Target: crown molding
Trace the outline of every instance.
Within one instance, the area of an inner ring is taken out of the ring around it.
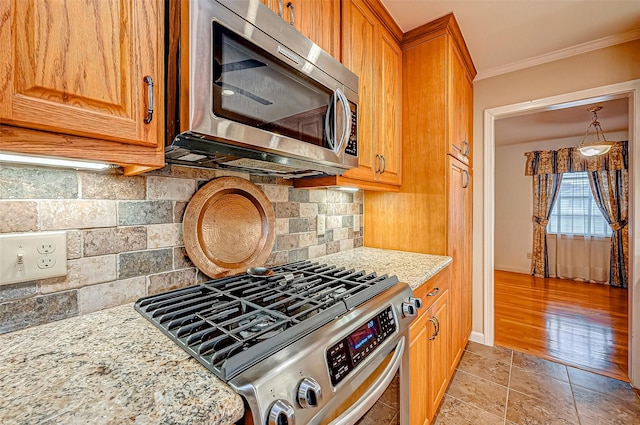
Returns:
[[[474,81],[485,79],[531,67],[585,53],[604,48],[638,39],[640,39],[640,29],[634,30],[619,34],[605,37],[559,50],[534,57],[478,72]]]

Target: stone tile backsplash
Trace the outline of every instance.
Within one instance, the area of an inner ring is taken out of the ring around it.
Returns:
[[[272,203],[276,219],[274,248],[267,262],[269,266],[313,258],[363,246],[362,228],[354,229],[354,222],[362,224],[363,192],[354,193],[335,190],[313,190],[295,189],[289,181],[282,179],[183,167],[166,167],[141,176],[125,177],[118,171],[99,173],[16,166],[0,166],[0,233],[12,233],[66,230],[68,276],[0,286],[0,334],[132,302],[143,296],[197,283],[209,278],[198,271],[188,258],[182,239],[182,218],[188,202],[196,191],[210,180],[226,175],[233,175],[248,179],[260,187]],[[316,236],[316,222],[318,214],[326,215],[324,236]]]

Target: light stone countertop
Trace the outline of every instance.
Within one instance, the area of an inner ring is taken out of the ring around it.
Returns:
[[[175,344],[136,311],[131,303],[122,306],[11,333],[0,336],[0,423],[7,424],[193,424],[231,424],[242,418],[244,411],[242,400],[233,390]],[[311,261],[382,274],[395,275],[415,289],[450,263],[450,257],[367,248],[356,249],[318,258]]]
[[[132,303],[127,305],[47,324],[0,336],[0,423],[4,425],[13,424],[63,424],[67,425],[130,424],[142,425],[161,424],[231,424],[243,417],[244,409],[241,397],[163,334],[135,310]]]
[[[387,274],[397,276],[400,282],[407,282],[413,290],[420,286],[452,262],[452,257],[391,250],[362,247],[351,250],[325,256],[310,260],[314,262],[326,263],[331,265],[369,272],[375,272],[379,275]]]

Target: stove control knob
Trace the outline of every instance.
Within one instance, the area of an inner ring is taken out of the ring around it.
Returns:
[[[295,413],[293,408],[289,402],[282,400],[277,400],[271,406],[268,418],[268,425],[295,425]]]
[[[416,309],[418,309],[422,308],[422,302],[421,298],[411,297],[409,298],[409,302],[413,304]]]
[[[402,308],[403,316],[407,317],[410,316],[415,316],[416,314],[416,308],[413,303],[407,302],[403,302],[402,304]]]
[[[309,377],[305,377],[300,383],[298,387],[298,392],[297,396],[299,405],[304,408],[310,408],[318,406],[322,400],[322,391],[320,386],[317,381]]]

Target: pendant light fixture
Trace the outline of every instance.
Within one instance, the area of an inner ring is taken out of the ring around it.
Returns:
[[[576,147],[582,155],[588,157],[606,154],[610,149],[614,143],[606,140],[605,136],[597,117],[597,111],[601,110],[603,106],[597,106],[586,109],[594,114],[592,121],[589,125],[581,143]],[[595,141],[586,144],[587,137],[592,127],[595,129]]]

